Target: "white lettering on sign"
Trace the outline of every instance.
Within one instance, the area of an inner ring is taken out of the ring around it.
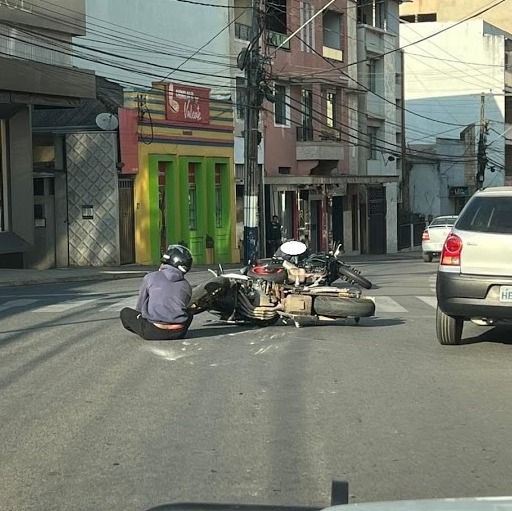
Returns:
[[[185,102],[184,115],[185,119],[197,121],[202,121],[202,116],[199,103],[195,101],[188,100]]]
[[[0,0],[0,7],[4,6],[12,10],[18,10],[30,13],[32,13],[32,5],[30,1],[24,0]]]

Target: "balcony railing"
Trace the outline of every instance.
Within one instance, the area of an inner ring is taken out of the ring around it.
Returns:
[[[235,23],[235,38],[246,41],[250,41],[252,38],[252,28],[251,26],[240,23]]]
[[[267,31],[267,35],[266,40],[267,44],[274,47],[281,47],[281,49],[290,50],[290,41],[287,41],[282,47],[281,45],[288,37],[288,35],[282,33],[271,31]]]
[[[308,142],[313,141],[313,129],[312,127],[304,126],[297,126],[296,131],[296,133],[297,141],[302,142]]]

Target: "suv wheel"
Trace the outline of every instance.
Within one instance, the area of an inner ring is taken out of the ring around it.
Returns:
[[[460,345],[462,342],[463,318],[459,317],[454,317],[447,315],[437,306],[436,317],[436,332],[439,343],[443,345]]]
[[[432,254],[424,253],[422,253],[422,258],[424,262],[432,262],[433,257]]]

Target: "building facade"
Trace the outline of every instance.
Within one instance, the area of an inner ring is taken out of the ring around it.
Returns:
[[[0,2],[0,66],[2,70],[0,74],[0,266],[21,268],[29,265],[28,253],[35,251],[37,213],[41,213],[34,200],[34,177],[32,142],[32,111],[39,106],[70,107],[78,105],[81,98],[95,98],[96,86],[94,73],[81,69],[73,68],[71,58],[72,36],[85,34],[85,0],[61,0],[54,2],[50,11],[45,1],[26,1]]]
[[[409,202],[412,211],[428,220],[441,215],[458,215],[475,189],[475,176],[477,169],[477,145],[475,141],[476,130],[474,124],[461,132],[458,138],[437,137],[435,144],[419,144],[410,146],[407,153],[407,160],[409,168],[408,184]]]
[[[512,54],[512,36],[481,19],[475,19],[462,23],[445,22],[404,23],[401,28],[401,43],[405,48],[405,103],[408,145],[431,144],[439,137],[458,137],[459,133],[468,126],[476,125],[475,137],[483,136],[487,162],[483,186],[501,186],[512,178],[512,162],[510,122],[512,105],[507,96],[512,89],[512,74],[507,70]],[[460,160],[476,163],[477,155],[466,154]],[[470,187],[476,188],[476,174]],[[446,153],[446,161],[450,163],[451,153]],[[443,157],[442,153],[437,153],[437,157]]]
[[[239,256],[235,240],[233,108],[232,103],[210,97],[210,89],[173,83],[155,83],[150,90],[126,92],[126,108],[120,110],[120,130],[122,162],[121,177],[133,177],[136,262],[143,264],[157,264],[165,247],[172,243],[181,243],[189,247],[197,264],[239,262]]]
[[[396,252],[398,185],[402,148],[403,121],[400,112],[402,92],[401,61],[398,49],[398,2],[371,2],[340,1],[333,4],[285,45],[281,43],[324,6],[323,2],[303,2],[301,11],[291,2],[276,4],[275,20],[270,23],[267,41],[273,59],[275,102],[264,114],[265,162],[264,181],[270,186],[271,214],[275,212],[282,218],[286,236],[303,238],[314,250],[325,250],[337,241],[343,242],[346,253],[379,253]]]
[[[403,53],[400,49],[400,38],[399,1],[358,1],[357,36],[357,90],[365,93],[358,95],[357,129],[358,173],[366,179],[357,191],[359,202],[360,245],[363,252],[376,253],[393,253],[397,251],[397,235],[398,213],[404,200],[400,189],[405,149],[405,119],[403,114],[404,90]],[[357,201],[354,193],[352,200]]]
[[[510,16],[510,5],[506,2],[495,2],[495,6],[486,0],[452,0],[448,1],[430,0],[407,0],[400,6],[400,18],[407,23],[440,22],[446,22],[463,20],[471,16],[475,16],[482,19],[506,32],[512,33],[512,19]]]

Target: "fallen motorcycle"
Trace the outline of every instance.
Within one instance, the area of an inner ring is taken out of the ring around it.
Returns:
[[[372,283],[362,275],[359,270],[343,262],[341,258],[343,249],[341,244],[337,244],[334,250],[328,252],[310,253],[306,245],[300,241],[290,240],[282,244],[272,258],[259,260],[247,270],[247,275],[256,278],[262,278],[280,280],[280,273],[285,279],[282,262],[286,260],[305,270],[309,274],[314,274],[314,277],[310,277],[310,281],[314,281],[315,285],[325,285],[330,286],[339,279],[366,289],[372,289]]]
[[[342,286],[324,285],[329,281],[328,266],[321,273],[316,266],[308,267],[301,267],[288,260],[284,259],[271,264],[257,264],[244,268],[239,272],[225,273],[221,267],[216,271],[209,270],[215,275],[212,279],[195,287],[188,308],[194,315],[207,311],[230,323],[246,325],[267,326],[275,324],[280,318],[286,323],[294,323],[297,327],[330,323],[347,318],[354,318],[357,324],[361,317],[373,316],[375,312],[375,301],[371,298],[362,296],[362,291],[354,286]],[[261,270],[264,265],[266,270]]]

